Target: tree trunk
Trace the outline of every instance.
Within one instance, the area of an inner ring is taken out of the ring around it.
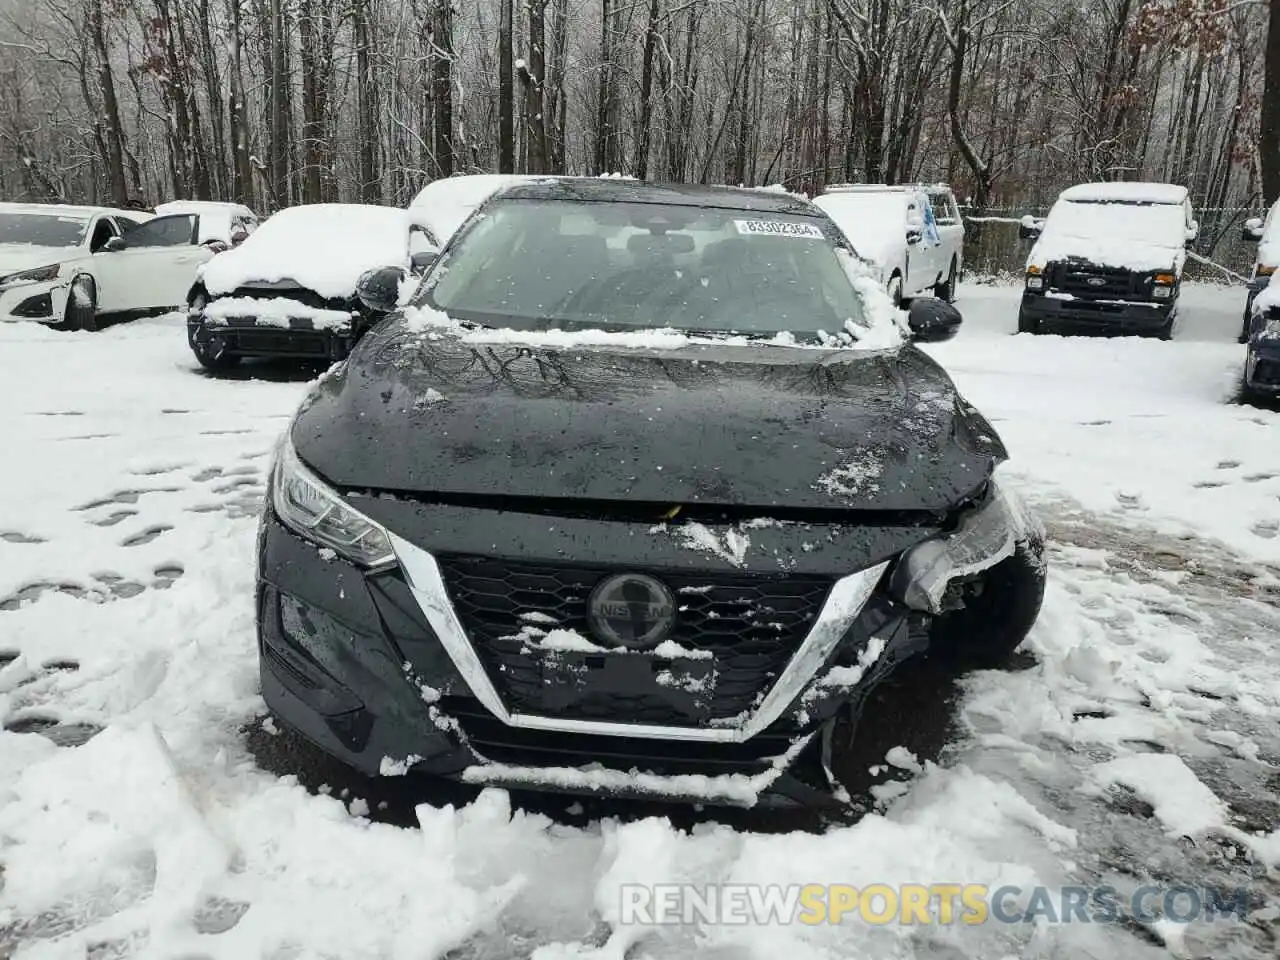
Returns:
[[[289,137],[286,84],[287,80],[285,50],[287,41],[282,0],[271,0],[270,58],[271,64],[271,74],[269,90],[270,112],[270,138],[269,163],[273,205],[277,210],[289,204]]]
[[[435,46],[433,66],[433,91],[435,106],[433,121],[433,134],[436,165],[439,177],[450,177],[454,171],[452,85],[452,74],[454,53],[453,40],[453,0],[437,0],[436,13],[436,23],[433,40]]]
[[[104,158],[107,165],[107,176],[112,199],[116,206],[124,207],[129,199],[124,166],[124,138],[110,57],[106,42],[102,0],[91,0],[88,15],[90,37],[97,61],[97,75],[105,128],[103,132]]]
[[[375,89],[370,52],[370,0],[355,0],[353,7],[353,23],[356,51],[357,108],[358,120],[360,198],[363,203],[377,204],[381,202],[381,184],[377,164],[378,129],[376,122]]]
[[[500,173],[515,173],[515,149],[512,33],[513,29],[513,0],[500,0],[500,10],[498,68],[499,127],[498,138],[498,164]]]
[[[250,206],[254,205],[253,177],[249,149],[249,135],[242,67],[240,5],[239,0],[228,0],[231,31],[231,49],[229,123],[233,159],[233,196],[236,201]]]
[[[527,134],[526,170],[530,173],[539,174],[548,172],[547,142],[545,104],[546,59],[545,54],[545,11],[548,0],[527,0],[529,39],[529,58],[521,79],[525,88],[525,122]]]
[[[956,146],[972,172],[975,184],[973,204],[976,213],[981,214],[986,208],[991,189],[992,180],[990,166],[980,158],[966,135],[961,118],[961,93],[970,34],[967,22],[968,4],[966,0],[959,7],[953,35],[947,38],[952,54],[947,106],[952,136]]]
[[[1263,86],[1261,113],[1260,160],[1263,198],[1268,205],[1280,198],[1280,0],[1271,0],[1265,51],[1265,80]]]
[[[636,177],[641,180],[647,179],[652,129],[653,104],[652,99],[654,60],[658,37],[658,23],[660,8],[659,0],[650,0],[648,18],[642,58],[640,102],[639,134],[637,138]]]
[[[602,174],[609,172],[609,168],[612,164],[610,141],[612,134],[610,127],[610,119],[612,115],[612,76],[611,30],[612,8],[611,0],[601,0],[601,44],[597,99],[597,124],[595,146],[595,173]]]

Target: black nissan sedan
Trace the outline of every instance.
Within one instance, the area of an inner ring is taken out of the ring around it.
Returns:
[[[856,730],[867,694],[908,657],[924,652],[960,665],[1000,663],[1024,638],[1041,608],[1043,533],[996,470],[1008,455],[994,429],[912,339],[946,339],[960,315],[944,302],[918,299],[904,319],[832,221],[804,199],[762,191],[564,178],[515,184],[492,197],[462,226],[406,305],[379,324],[308,395],[278,447],[259,544],[257,607],[263,695],[275,718],[366,775],[428,772],[479,785],[733,805],[820,803],[843,795],[828,762],[837,723]],[[366,275],[360,290],[373,309],[391,308],[401,273],[393,267]]]

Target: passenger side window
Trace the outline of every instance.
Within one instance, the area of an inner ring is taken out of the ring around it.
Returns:
[[[960,220],[953,196],[949,193],[930,194],[930,200],[932,204],[936,221],[939,225],[948,226],[958,225]]]
[[[107,217],[102,217],[95,223],[90,241],[90,252],[99,252],[107,242],[116,235],[116,231],[111,221]]]
[[[185,246],[194,243],[196,215],[185,214],[163,217],[159,217],[141,224],[129,230],[124,237],[128,248]]]

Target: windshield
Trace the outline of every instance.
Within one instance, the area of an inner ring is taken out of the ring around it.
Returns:
[[[83,241],[88,221],[82,218],[46,214],[24,213],[0,213],[0,244],[21,244],[51,247],[78,247]]]
[[[1123,202],[1082,202],[1059,200],[1052,209],[1043,228],[1045,235],[1087,238],[1104,238],[1110,241],[1133,241],[1167,247],[1182,247],[1185,237],[1185,210],[1181,204],[1158,204]]]
[[[599,329],[618,331],[663,328],[701,334],[736,334],[767,339],[783,333],[811,340],[864,325],[862,303],[821,221],[810,217],[669,205],[629,203],[575,203],[500,199],[470,226],[422,292],[419,301],[460,321],[522,330]]]

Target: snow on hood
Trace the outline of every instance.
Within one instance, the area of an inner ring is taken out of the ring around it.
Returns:
[[[1260,265],[1276,267],[1280,265],[1280,200],[1272,206],[1266,218],[1265,230],[1257,248],[1256,261]]]
[[[906,244],[905,220],[908,195],[903,192],[878,192],[829,194],[814,198],[813,203],[822,209],[835,221],[859,255],[874,261],[883,269],[898,261]]]
[[[1059,199],[1076,202],[1118,202],[1181,205],[1189,194],[1185,187],[1164,183],[1116,181],[1080,184],[1067,189],[1060,194]]]
[[[408,267],[408,216],[404,210],[380,206],[345,204],[314,204],[285,209],[271,217],[237,248],[221,253],[206,264],[202,276],[209,294],[216,296],[253,282],[292,281],[326,298],[342,298],[351,296],[361,275],[369,270],[390,266]]]
[[[1097,265],[1140,271],[1171,269],[1180,272],[1185,261],[1185,213],[1181,204],[1119,201],[1079,201],[1059,198],[1045,220],[1042,234],[1028,257],[1027,266],[1045,267],[1048,263],[1078,258]]]
[[[67,260],[77,248],[71,247],[51,247],[26,244],[0,244],[0,276],[14,272],[41,267]]]

